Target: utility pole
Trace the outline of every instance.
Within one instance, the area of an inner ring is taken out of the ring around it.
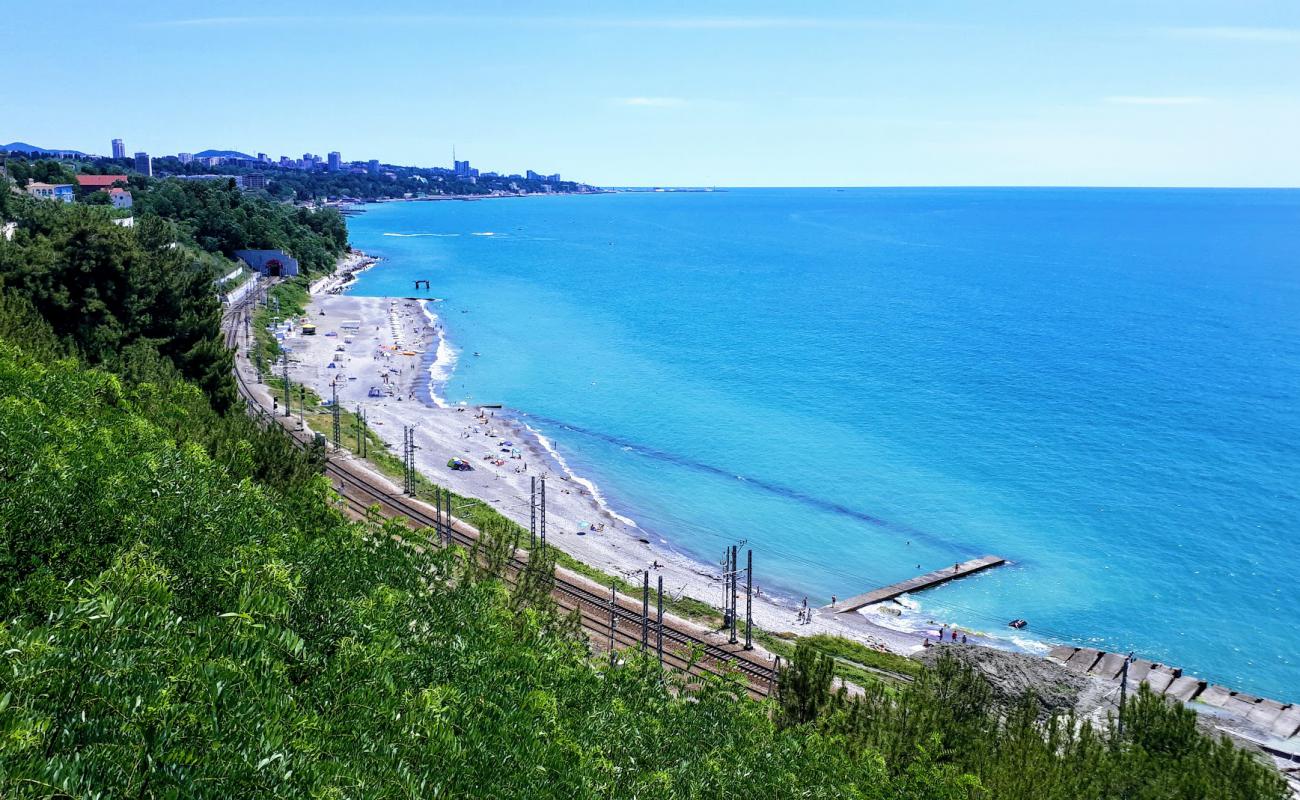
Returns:
[[[722,575],[724,583],[723,588],[724,597],[723,598],[724,614],[722,624],[722,629],[725,630],[730,626],[731,612],[730,603],[729,578],[729,548],[724,548],[724,556],[721,563],[722,567]]]
[[[736,545],[732,545],[730,551],[731,600],[731,607],[732,611],[729,644],[737,644],[737,551],[738,549]]]
[[[444,526],[444,521],[442,512],[443,508],[442,494],[443,490],[441,486],[434,486],[435,495],[434,499],[436,512],[434,518],[435,526],[435,531],[440,545],[445,543]]]
[[[657,622],[656,626],[657,638],[657,650],[660,667],[662,668],[663,664],[663,576],[659,574],[658,578],[657,601]]]
[[[747,551],[747,577],[746,600],[746,616],[745,639],[744,650],[753,650],[752,637],[752,599],[753,577],[753,563],[752,548]]]
[[[356,446],[354,451],[357,456],[360,456],[362,452],[362,415],[361,406],[358,404],[355,411],[354,424],[356,432]]]
[[[1133,653],[1131,651],[1125,658],[1121,670],[1121,676],[1120,697],[1118,717],[1118,735],[1122,741],[1124,729],[1124,716],[1126,701],[1128,673],[1129,665],[1133,657]]]
[[[612,667],[616,662],[615,637],[617,621],[616,618],[616,589],[615,584],[611,581],[610,592],[610,612],[609,635],[610,662]]]
[[[305,386],[300,383],[299,388],[300,401],[299,412],[299,430],[305,430]]]
[[[539,529],[540,541],[540,547],[546,548],[546,479],[544,475],[540,480],[540,525]]]
[[[285,417],[291,416],[291,385],[289,377],[289,363],[288,354],[283,354],[283,376],[285,396]]]
[[[341,450],[341,419],[337,388],[337,378],[331,382],[332,395],[331,402],[332,428],[332,435],[335,451]]]
[[[536,476],[530,476],[530,550],[536,546],[537,528],[537,483]]]
[[[413,494],[412,485],[411,465],[412,449],[412,431],[410,426],[403,425],[403,450],[402,454],[404,471],[404,484],[403,491],[405,495],[409,496]]]
[[[447,537],[447,542],[449,545],[453,543],[453,537],[452,496],[452,492],[449,487],[444,490],[445,506],[444,525]]]
[[[642,619],[641,642],[641,649],[644,652],[648,645],[649,621],[649,570],[643,572],[644,577],[643,582],[643,598]]]

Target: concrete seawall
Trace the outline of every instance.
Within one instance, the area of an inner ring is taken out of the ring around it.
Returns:
[[[1132,690],[1143,684],[1155,692],[1189,704],[1197,703],[1227,712],[1243,721],[1259,735],[1261,745],[1273,739],[1289,751],[1300,752],[1300,705],[1284,703],[1240,692],[1184,674],[1181,668],[1157,663],[1142,659],[1133,659],[1128,665],[1128,682]],[[1061,645],[1052,649],[1047,658],[1073,671],[1116,682],[1120,682],[1126,657],[1122,654],[1105,652],[1090,648]]]

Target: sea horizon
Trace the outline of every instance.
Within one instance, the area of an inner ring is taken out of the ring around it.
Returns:
[[[1285,194],[1290,189],[986,187],[799,188],[723,192],[631,192],[513,204],[389,203],[352,218],[352,244],[384,260],[358,280],[354,294],[395,294],[414,277],[429,278],[449,340],[461,355],[442,390],[448,402],[505,402],[550,441],[575,472],[591,478],[612,507],[703,563],[726,541],[749,539],[764,586],[830,601],[986,551],[1008,558],[1012,565],[915,597],[914,624],[933,618],[1009,638],[1031,650],[1059,640],[1139,654],[1240,689],[1288,699],[1300,669],[1287,647],[1285,597],[1296,579],[1268,567],[1285,550],[1286,480],[1296,465],[1273,452],[1246,453],[1255,486],[1225,486],[1228,451],[1193,446],[1187,434],[1213,432],[1213,416],[1243,405],[1200,395],[1187,407],[1169,403],[1185,374],[1165,369],[1141,385],[1142,370],[1166,356],[1182,363],[1198,355],[1174,304],[1199,304],[1213,330],[1226,331],[1224,355],[1248,361],[1267,343],[1283,356],[1296,341],[1284,322],[1297,288],[1286,278],[1277,228],[1260,243],[1258,225],[1238,214],[1239,236],[1255,238],[1255,263],[1235,288],[1222,259],[1244,247],[1231,236],[1209,252],[1171,240],[1233,210],[1202,201],[1207,193]],[[1220,535],[1241,534],[1240,523],[1218,520],[1179,540],[1179,524],[1266,498],[1270,486],[1282,491],[1265,514],[1273,534],[1238,537],[1254,551],[1222,573],[1196,569]],[[1077,334],[1099,331],[1097,358],[1118,347],[1117,379],[1094,365],[1086,377],[1045,374],[1035,390],[1034,358],[1062,371],[1090,360],[1058,360],[1054,348],[1088,348]],[[1254,341],[1234,303],[1259,303],[1263,288],[1279,283],[1276,341]],[[987,410],[999,387],[959,378],[995,379],[977,360],[1002,359],[1012,388],[1038,391],[1045,413],[1023,398]],[[1167,613],[1190,588],[1224,592],[1222,604],[1204,615]],[[1021,202],[1040,190],[1062,194],[1116,193],[1118,209],[1065,197],[1048,209]],[[1177,445],[1142,468],[1125,461],[1124,437]],[[1149,530],[1153,541],[1100,559],[1103,541]],[[815,286],[783,285],[786,259],[808,259]],[[1023,215],[1036,216],[1043,233],[1083,228],[1066,247],[1021,227]],[[1271,376],[1283,398],[1296,387],[1296,365],[1282,357]],[[1285,403],[1251,400],[1250,413],[1287,424]],[[1295,204],[1256,196],[1269,221],[1295,213]],[[728,302],[753,337],[699,297],[710,292]],[[1131,485],[1106,486],[1106,470],[1126,470]],[[1160,334],[1147,343],[1124,340],[1143,326]],[[1181,432],[1153,418],[1174,409],[1173,422],[1196,429]],[[792,350],[771,360],[781,378],[763,367],[769,348]],[[919,207],[887,195],[931,193]],[[694,407],[716,413],[717,429],[701,423]],[[1015,616],[1031,621],[1023,633],[1004,629]],[[1159,576],[1160,547],[1177,575]],[[716,381],[700,381],[686,367],[711,369]],[[729,193],[742,205],[703,206]],[[1180,473],[1202,482],[1178,493]],[[845,302],[826,308],[819,287]],[[812,207],[791,206],[792,195],[814,199]],[[1038,442],[1029,446],[1017,424],[1031,428]],[[841,374],[814,363],[821,357],[843,368]],[[685,305],[687,309],[638,308],[656,303]],[[1003,261],[1001,272],[981,267],[990,259]],[[976,456],[939,452],[960,445]],[[1160,202],[1133,205],[1134,193]],[[772,286],[748,282],[755,271]]]

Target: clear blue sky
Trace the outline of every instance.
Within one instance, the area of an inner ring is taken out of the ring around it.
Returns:
[[[452,147],[482,169],[553,172],[604,185],[1205,185],[1300,186],[1300,2],[1153,0],[1117,2],[889,2],[534,3],[464,2],[231,2],[82,0],[49,4],[26,2],[5,10],[6,82],[0,94],[0,140],[103,153],[117,136],[132,150],[163,154],[215,147],[293,155],[341,150],[346,159],[378,158],[391,163],[448,164]]]

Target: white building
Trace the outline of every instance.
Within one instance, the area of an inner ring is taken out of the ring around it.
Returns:
[[[124,189],[117,187],[109,189],[110,202],[114,208],[123,209],[128,209],[133,207],[133,198],[130,192]]]

